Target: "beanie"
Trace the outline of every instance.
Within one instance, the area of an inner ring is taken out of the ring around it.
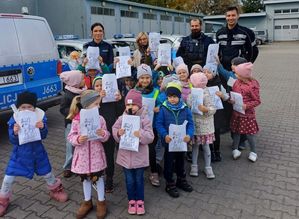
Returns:
[[[62,82],[69,86],[78,88],[79,87],[82,80],[83,75],[81,71],[76,70],[73,70],[69,71],[65,71],[60,74],[60,78]]]
[[[248,63],[239,64],[239,65],[235,67],[235,72],[239,75],[244,78],[248,78],[252,77],[252,73],[253,65],[251,62],[246,62]]]
[[[179,98],[181,98],[181,94],[182,88],[180,84],[175,82],[171,82],[169,83],[168,84],[166,90],[166,95],[169,96],[175,95],[176,96]]]
[[[246,63],[247,61],[245,58],[241,57],[236,57],[231,60],[231,64],[236,66],[240,64]]]
[[[207,84],[208,80],[205,74],[203,73],[195,73],[190,76],[190,81],[195,88],[205,88]]]
[[[93,103],[96,99],[100,97],[99,93],[93,90],[88,90],[83,92],[85,92],[86,93],[82,93],[80,100],[80,102],[83,108],[86,108]]]
[[[142,108],[142,97],[141,92],[138,91],[134,89],[131,89],[127,94],[125,99],[125,103],[126,105],[128,104],[132,104],[136,105],[140,108]]]
[[[137,67],[137,79],[138,79],[143,75],[150,75],[148,76],[152,77],[152,71],[150,67],[151,66],[149,66],[145,64],[141,64],[141,65]]]
[[[20,93],[17,95],[17,99],[16,106],[18,108],[23,104],[29,104],[33,106],[35,108],[37,104],[37,95],[34,93],[27,91]]]
[[[166,75],[163,79],[162,81],[161,88],[164,89],[167,87],[168,83],[172,82],[173,81],[177,81],[175,82],[180,83],[179,81],[179,77],[175,74],[168,74],[170,75]]]
[[[217,73],[217,65],[213,63],[208,63],[202,68],[207,70],[211,73],[213,73],[211,74],[215,77]]]
[[[182,63],[178,65],[175,70],[176,70],[176,74],[177,73],[182,70],[186,71],[189,76],[189,73],[187,65],[183,63]]]
[[[202,66],[198,64],[196,64],[192,66],[190,71],[192,75],[193,70],[198,69],[199,69],[201,73],[203,70]]]
[[[92,87],[94,88],[95,82],[98,80],[102,80],[103,76],[99,75],[95,77],[92,83]]]

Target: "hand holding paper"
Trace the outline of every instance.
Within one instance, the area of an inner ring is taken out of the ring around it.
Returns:
[[[40,129],[43,129],[44,125],[45,124],[41,121],[39,121],[36,123],[36,127]]]
[[[105,135],[105,131],[102,129],[98,129],[96,132],[97,135],[101,137],[104,137]]]
[[[166,143],[170,143],[172,139],[170,139],[172,138],[168,135],[165,136],[165,141]]]
[[[80,135],[78,139],[78,141],[81,145],[82,144],[88,140],[88,137],[85,135]]]
[[[189,135],[186,135],[183,140],[185,140],[183,141],[187,143],[191,140]]]
[[[14,135],[18,135],[19,129],[20,131],[20,126],[16,123],[15,123],[13,128],[14,134]]]

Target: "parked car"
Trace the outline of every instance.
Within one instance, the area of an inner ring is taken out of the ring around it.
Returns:
[[[12,113],[10,106],[16,102],[18,94],[26,90],[36,93],[38,98],[38,106],[44,109],[51,107],[60,103],[60,93],[62,89],[62,84],[59,75],[62,69],[56,44],[51,30],[45,18],[35,16],[16,14],[0,14],[0,29],[6,31],[1,31],[0,38],[0,116],[0,120],[3,121]]]
[[[255,34],[256,40],[257,45],[261,45],[266,43],[267,41],[268,43],[268,35],[266,30],[253,30]]]

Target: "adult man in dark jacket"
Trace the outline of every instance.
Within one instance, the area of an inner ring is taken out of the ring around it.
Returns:
[[[258,50],[255,39],[255,35],[253,31],[245,27],[238,24],[239,14],[238,8],[234,6],[227,8],[225,16],[226,17],[227,25],[216,32],[216,40],[220,45],[219,51],[220,61],[226,70],[231,70],[231,60],[236,57],[241,56],[248,60],[246,61],[254,62],[258,55]]]
[[[208,47],[211,44],[215,43],[212,38],[205,35],[201,30],[202,21],[199,19],[192,19],[190,22],[191,31],[190,35],[183,38],[177,51],[176,56],[181,56],[186,64],[188,65],[188,69],[190,70],[193,65],[196,64],[200,64],[201,66],[205,65],[207,55]]]

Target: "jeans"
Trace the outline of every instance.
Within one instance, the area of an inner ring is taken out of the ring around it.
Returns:
[[[142,167],[142,168],[131,169],[123,168],[124,173],[125,177],[128,200],[140,200],[144,201],[144,169],[146,169]]]
[[[251,152],[257,153],[256,152],[256,135],[254,134],[246,134],[245,136],[249,143]],[[233,135],[233,150],[236,149],[238,149],[238,147],[240,144],[241,139],[242,135],[235,133]]]
[[[67,127],[65,129],[65,133],[66,147],[66,151],[65,162],[63,166],[63,169],[68,170],[72,169],[71,168],[73,155],[73,149],[74,151],[73,145],[69,142],[67,138],[69,133],[71,129],[71,124],[67,124]]]

